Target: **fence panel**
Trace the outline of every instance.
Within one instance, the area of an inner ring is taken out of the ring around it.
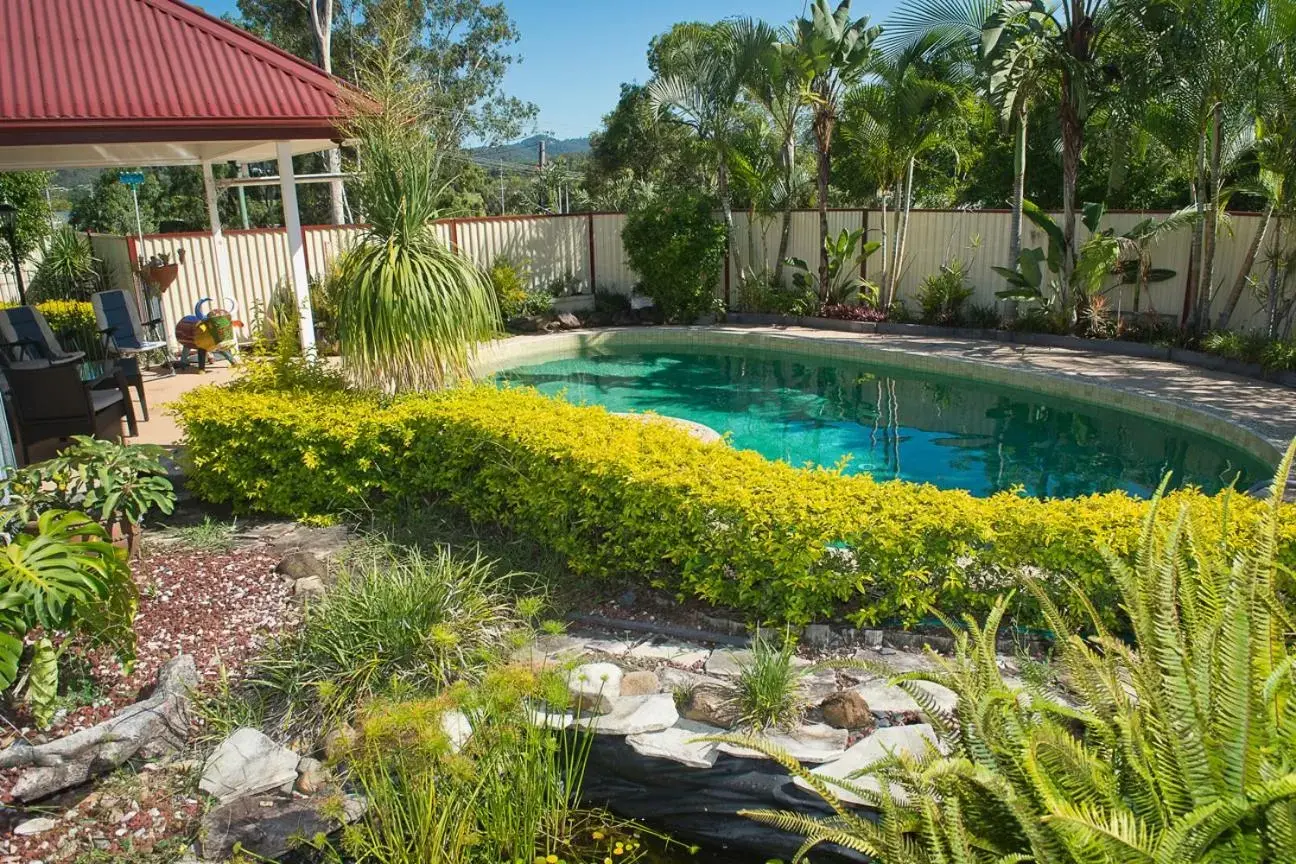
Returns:
[[[595,214],[593,218],[594,237],[595,281],[598,289],[629,295],[639,278],[630,267],[621,238],[621,232],[624,227],[626,218],[624,214]]]
[[[452,224],[459,248],[464,254],[483,268],[488,268],[497,257],[503,255],[526,263],[533,284],[542,287],[573,276],[583,286],[582,293],[589,293],[589,258],[588,217],[582,214],[546,217],[503,217],[457,220]]]

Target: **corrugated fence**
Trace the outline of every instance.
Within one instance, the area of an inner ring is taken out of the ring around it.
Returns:
[[[601,213],[551,216],[518,216],[449,220],[438,224],[438,235],[484,268],[502,255],[524,265],[534,285],[545,286],[564,280],[588,293],[592,282],[598,289],[629,294],[636,281],[619,237],[626,217],[622,214]],[[912,306],[923,279],[956,258],[967,263],[974,303],[991,305],[1005,281],[990,268],[1006,263],[1010,215],[1005,211],[913,211],[897,295]],[[132,262],[163,252],[176,261],[185,252],[179,278],[165,296],[167,321],[174,323],[206,296],[219,301],[215,245],[209,232],[144,236],[142,249],[136,239],[96,235],[93,240],[97,256],[108,261],[118,287],[132,287]],[[276,285],[290,278],[285,229],[226,231],[233,295],[240,318],[249,325]],[[747,213],[736,213],[730,265],[716,290],[721,294],[727,277],[735,300],[741,270],[753,260],[774,266],[782,223],[778,214],[755,217],[749,235]],[[1177,316],[1182,310],[1190,232],[1180,230],[1149,249],[1154,266],[1178,270],[1175,278],[1152,285],[1139,307]],[[1219,243],[1215,276],[1221,298],[1232,285],[1260,216],[1232,213]],[[364,233],[360,226],[315,226],[304,229],[308,271],[314,277],[324,274],[332,259]],[[798,210],[793,216],[789,254],[815,264],[818,246],[818,212]],[[879,237],[880,212],[843,208],[829,212],[830,232],[868,227],[870,237]],[[1232,320],[1237,330],[1259,326],[1264,311],[1256,298],[1247,290]],[[1124,232],[1145,217],[1164,213],[1110,213],[1103,224]],[[1127,311],[1133,303],[1132,287],[1111,294],[1111,307]],[[1044,234],[1027,223],[1023,246],[1044,246]],[[869,278],[877,279],[882,268],[879,254],[865,264]],[[1254,275],[1261,276],[1266,265],[1263,251],[1257,258]]]

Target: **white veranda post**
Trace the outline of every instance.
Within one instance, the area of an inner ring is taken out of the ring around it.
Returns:
[[[233,286],[229,253],[218,210],[218,193],[211,162],[202,162],[202,170],[210,227],[214,249],[218,290],[220,294],[218,305],[222,305],[226,298],[234,299]]]
[[[313,315],[309,292],[309,282],[304,243],[297,198],[291,146],[288,142],[277,142],[278,168],[291,267],[293,287],[300,315],[300,334],[303,353],[313,355],[315,348],[315,337]]]

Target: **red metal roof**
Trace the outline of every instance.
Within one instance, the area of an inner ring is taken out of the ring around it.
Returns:
[[[0,146],[23,145],[311,138],[337,138],[336,120],[343,112],[343,87],[320,69],[178,0],[0,0]]]

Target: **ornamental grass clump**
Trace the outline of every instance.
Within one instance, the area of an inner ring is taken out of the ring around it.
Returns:
[[[394,694],[435,694],[453,682],[478,677],[486,664],[514,646],[524,625],[507,590],[509,581],[486,560],[456,557],[443,547],[431,555],[374,544],[341,570],[337,583],[316,603],[307,606],[302,626],[260,657],[250,677],[251,701],[260,705],[269,722],[287,734],[314,733],[350,716],[358,705],[376,697]]]
[[[1169,501],[1157,496],[1131,559],[1106,554],[1130,638],[1113,634],[1089,598],[1076,591],[1073,601],[1089,620],[1083,632],[1071,628],[1038,582],[1027,585],[1059,638],[1054,647],[1059,676],[1069,690],[1068,702],[1036,686],[1008,682],[996,662],[996,636],[1008,602],[1001,598],[983,624],[965,616],[963,627],[950,626],[957,647],[953,659],[936,658],[936,671],[905,674],[894,680],[920,700],[919,680],[944,685],[959,697],[951,715],[923,702],[942,747],[886,757],[841,783],[826,784],[783,754],[773,754],[829,802],[835,815],[820,819],[796,813],[751,812],[752,818],[807,837],[802,853],[825,841],[854,849],[883,864],[1031,861],[1041,864],[1189,864],[1193,862],[1268,864],[1296,861],[1296,659],[1289,570],[1277,560],[1282,492],[1296,450],[1294,443],[1281,466],[1266,506],[1255,514],[1247,543],[1229,542],[1230,533],[1179,506],[1168,524],[1155,519]],[[876,822],[841,804],[836,788],[848,790],[882,812]],[[1240,518],[1226,507],[1218,518],[1226,522]]]
[[[759,630],[751,641],[751,657],[739,664],[739,673],[734,685],[734,704],[738,710],[740,723],[746,728],[757,731],[772,727],[789,728],[795,725],[803,715],[806,705],[801,686],[807,667],[796,665],[795,643],[787,636],[781,642]]]

